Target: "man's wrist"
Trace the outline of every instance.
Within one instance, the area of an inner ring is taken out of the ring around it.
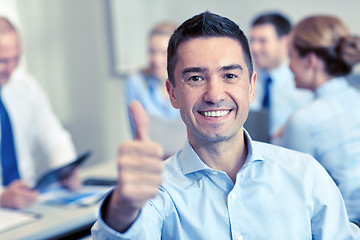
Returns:
[[[102,206],[102,216],[101,216],[103,220],[108,226],[117,231],[121,233],[123,233],[127,231],[135,221],[139,215],[140,211],[139,209],[132,209],[121,204],[116,197],[116,195],[113,190],[113,192],[108,195],[104,202]]]

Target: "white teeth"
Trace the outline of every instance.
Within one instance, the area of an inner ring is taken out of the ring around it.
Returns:
[[[219,111],[209,111],[201,112],[201,114],[207,117],[219,117],[227,115],[230,111],[231,110],[221,110]]]

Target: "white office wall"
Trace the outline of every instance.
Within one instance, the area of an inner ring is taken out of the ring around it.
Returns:
[[[146,51],[147,44],[146,39],[148,33],[153,24],[164,19],[170,19],[180,23],[192,16],[207,10],[227,17],[233,20],[244,30],[245,34],[249,34],[250,23],[254,16],[264,11],[280,11],[288,15],[292,22],[295,23],[305,16],[312,14],[331,14],[336,15],[343,19],[350,27],[353,33],[360,35],[360,0],[346,0],[342,3],[337,0],[304,0],[300,1],[278,0],[253,0],[249,1],[241,0],[184,0],[180,1],[170,0],[109,0],[112,7],[113,28],[115,43],[114,49],[115,55],[115,69],[121,73],[135,70],[146,65],[147,60]]]
[[[168,0],[16,0],[23,38],[23,42],[28,71],[36,76],[49,95],[56,113],[64,124],[70,131],[79,152],[92,148],[95,154],[91,161],[103,161],[115,158],[118,144],[130,138],[128,127],[126,111],[123,98],[123,81],[112,76],[110,68],[111,63],[110,58],[106,10],[105,4],[109,3],[116,7],[110,12],[118,13],[116,19],[122,23],[114,24],[118,34],[117,43],[121,46],[119,51],[124,55],[121,60],[125,61],[132,56],[139,59],[139,65],[146,63],[146,35],[152,23],[165,18],[170,18],[180,23],[195,14],[207,10],[229,17],[238,23],[247,34],[250,21],[254,15],[264,10],[281,10],[288,14],[294,22],[306,15],[313,13],[333,13],[342,17],[350,26],[352,31],[360,35],[360,0],[347,0],[340,2],[336,0],[304,0],[300,1],[278,0],[254,0],[250,1],[240,0],[185,0],[179,1]],[[122,44],[128,42],[135,42],[136,37],[136,44]]]

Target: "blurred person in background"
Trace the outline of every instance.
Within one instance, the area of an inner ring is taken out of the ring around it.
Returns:
[[[294,74],[297,88],[308,89],[314,92],[315,96],[314,101],[294,113],[289,119],[283,133],[283,146],[311,154],[325,167],[339,188],[344,198],[350,220],[359,225],[360,221],[360,99],[360,93],[345,80],[345,76],[351,72],[353,66],[360,62],[360,38],[351,35],[347,26],[336,16],[312,16],[304,19],[297,24],[292,31],[290,43],[290,67]]]
[[[75,149],[69,133],[61,126],[60,122],[52,110],[48,99],[45,93],[40,86],[29,74],[22,71],[15,71],[20,59],[21,49],[19,35],[13,24],[6,18],[0,17],[0,103],[1,127],[0,147],[1,153],[0,157],[1,161],[0,170],[0,207],[19,208],[24,208],[34,203],[39,195],[38,191],[31,189],[31,185],[38,179],[36,172],[39,161],[38,157],[43,155],[47,162],[47,168],[53,168],[63,165],[75,159]],[[76,170],[62,183],[67,187],[71,189],[77,189],[81,184],[78,174],[78,170]]]
[[[251,24],[250,41],[250,45],[255,64],[258,74],[258,80],[256,84],[256,89],[255,100],[250,106],[250,111],[268,110],[269,118],[269,129],[270,141],[276,144],[276,140],[280,136],[285,123],[290,115],[296,110],[310,102],[312,98],[311,91],[296,88],[293,75],[288,65],[288,40],[291,29],[291,24],[288,18],[283,14],[275,12],[270,12],[256,16]]]
[[[180,119],[179,111],[172,106],[169,99],[166,88],[167,72],[166,66],[167,58],[167,46],[171,35],[177,27],[177,24],[169,21],[163,21],[154,26],[149,35],[148,41],[149,61],[150,64],[148,68],[129,77],[126,82],[126,99],[127,107],[133,101],[139,101],[144,107],[147,113],[158,117],[174,119]],[[133,124],[130,116],[131,125],[133,131]]]

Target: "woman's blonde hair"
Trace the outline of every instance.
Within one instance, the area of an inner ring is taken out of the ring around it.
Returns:
[[[339,18],[332,16],[327,16],[314,16],[308,17],[299,22],[292,30],[292,44],[301,56],[306,56],[308,53],[313,52],[324,61],[328,73],[334,76],[340,76],[349,74],[356,63],[360,62],[360,38],[356,36],[351,36],[349,29]]]
[[[172,35],[175,30],[176,30],[178,26],[175,22],[169,21],[164,21],[157,23],[151,30],[150,32],[150,36],[157,35]]]

